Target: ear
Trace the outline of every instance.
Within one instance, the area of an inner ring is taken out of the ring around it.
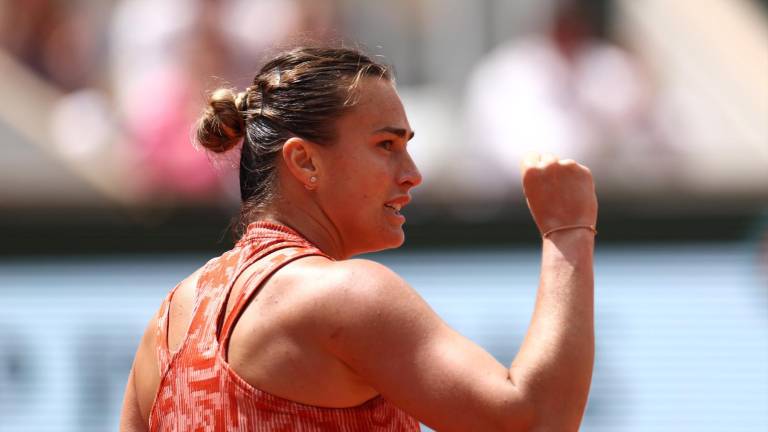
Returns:
[[[289,171],[298,181],[306,186],[312,185],[315,182],[310,179],[317,179],[317,169],[316,164],[318,157],[314,143],[298,137],[292,137],[285,142],[282,148],[282,155],[287,167]]]

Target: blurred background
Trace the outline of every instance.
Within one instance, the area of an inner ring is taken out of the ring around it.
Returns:
[[[0,431],[115,431],[124,385],[143,328],[169,289],[201,264],[233,246],[227,226],[239,207],[234,155],[215,157],[194,149],[190,128],[203,108],[206,92],[222,85],[247,86],[261,63],[277,50],[312,40],[358,47],[392,65],[416,137],[409,146],[425,178],[407,211],[407,242],[400,250],[371,255],[403,275],[447,322],[507,364],[513,359],[530,319],[539,270],[539,239],[520,192],[518,162],[527,150],[549,151],[587,163],[595,175],[600,205],[596,277],[597,361],[583,431],[768,431],[768,0],[397,0],[378,2],[346,0],[0,0],[0,421]]]

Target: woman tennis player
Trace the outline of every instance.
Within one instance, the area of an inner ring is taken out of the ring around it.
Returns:
[[[597,204],[590,170],[574,162],[549,155],[532,155],[523,162],[522,182],[531,213],[543,237],[541,279],[530,328],[511,366],[502,365],[484,350],[449,327],[402,278],[378,263],[350,257],[363,253],[398,247],[404,242],[402,208],[409,204],[411,191],[422,179],[406,148],[413,133],[387,68],[352,49],[297,48],[267,62],[244,93],[216,90],[198,127],[198,143],[215,152],[226,152],[240,145],[241,237],[233,249],[210,261],[174,288],[151,320],[140,343],[127,384],[121,420],[121,431],[418,431],[418,421],[440,431],[577,431],[586,405],[593,364],[593,251]]]

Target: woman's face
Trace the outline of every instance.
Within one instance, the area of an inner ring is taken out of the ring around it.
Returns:
[[[351,255],[401,246],[404,240],[403,224],[406,218],[399,212],[410,200],[409,190],[421,183],[422,178],[407,150],[407,143],[413,135],[400,99],[393,85],[385,79],[365,78],[358,88],[358,103],[337,121],[337,140],[334,144],[320,148],[323,168],[317,190],[319,203],[335,227],[342,240],[345,251]]]

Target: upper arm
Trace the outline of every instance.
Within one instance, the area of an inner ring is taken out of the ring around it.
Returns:
[[[189,322],[193,303],[195,285],[202,269],[199,269],[183,281],[163,303],[149,321],[137,349],[124,395],[120,425],[121,431],[147,431],[150,412],[161,380],[157,353],[158,348],[157,341],[158,321],[165,311],[166,306],[169,306],[169,322],[167,337],[170,348],[175,351],[183,339]],[[165,302],[170,300],[170,306]]]
[[[139,408],[134,381],[134,372],[132,367],[128,380],[124,394],[124,398],[121,412],[119,428],[120,432],[143,432],[147,430],[147,426]]]
[[[120,432],[133,432],[146,431],[148,416],[146,401],[142,401],[152,385],[156,381],[153,376],[159,377],[156,366],[154,366],[154,338],[157,321],[157,313],[150,321],[146,328],[138,347],[126,386],[120,418]]]
[[[136,352],[124,394],[124,399],[121,413],[120,432],[146,431],[148,427],[149,413],[154,402],[154,397],[160,382],[160,375],[158,366],[157,347],[157,336],[158,320],[166,307],[164,302],[148,322]]]
[[[336,264],[344,266],[342,282],[320,307],[329,325],[327,344],[329,350],[387,398],[429,426],[441,430],[525,430],[532,420],[533,411],[521,391],[510,379],[509,370],[481,348],[449,327],[406,282],[385,267],[369,261],[353,260]]]

